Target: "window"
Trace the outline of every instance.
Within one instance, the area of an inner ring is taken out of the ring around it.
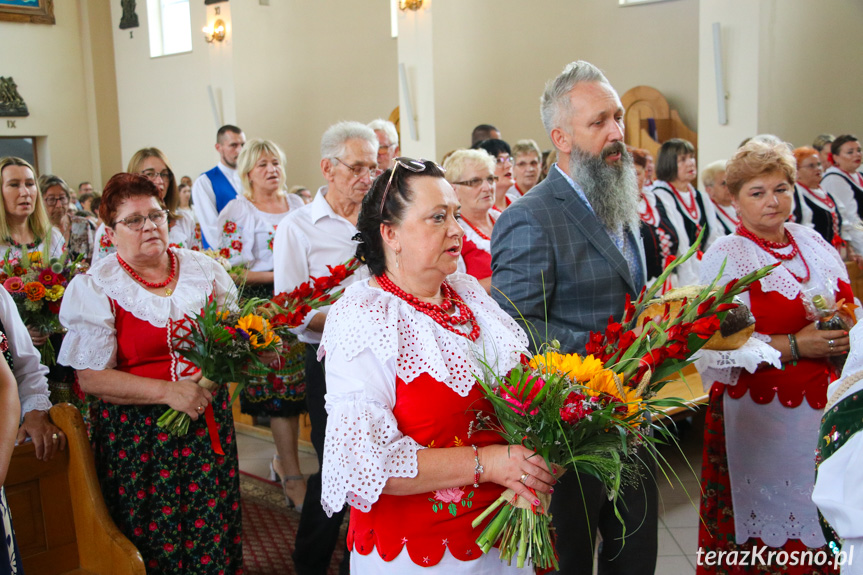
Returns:
[[[192,51],[191,22],[189,0],[147,0],[147,7],[150,42],[150,57],[156,57]]]

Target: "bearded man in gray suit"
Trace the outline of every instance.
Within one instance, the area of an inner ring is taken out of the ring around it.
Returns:
[[[617,93],[599,69],[588,62],[579,61],[569,64],[557,78],[549,82],[541,100],[541,119],[559,155],[547,178],[503,212],[494,227],[492,238],[492,294],[498,303],[527,329],[536,345],[557,339],[563,352],[584,354],[590,331],[603,332],[611,315],[621,321],[627,293],[634,300],[644,285],[646,268],[640,235],[638,209],[639,196],[632,159],[624,144],[623,108]],[[657,514],[656,485],[649,469],[642,469],[642,481],[625,489],[618,507],[625,521],[625,546],[622,528],[600,482],[591,476],[568,474],[557,483],[550,510],[557,533],[561,573],[591,575],[596,529],[603,535],[599,574],[654,574],[657,550]]]

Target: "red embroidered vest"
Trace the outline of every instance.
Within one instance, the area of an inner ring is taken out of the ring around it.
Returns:
[[[366,556],[375,549],[385,561],[393,560],[405,548],[414,563],[424,566],[437,565],[447,548],[456,559],[465,561],[479,558],[483,553],[474,542],[490,518],[474,530],[470,523],[499,497],[504,488],[492,483],[482,483],[475,489],[471,483],[463,486],[408,496],[382,495],[367,514],[352,508],[347,538],[348,548]],[[468,427],[479,410],[493,416],[493,408],[483,397],[480,385],[474,385],[466,397],[462,397],[426,373],[407,384],[399,378],[396,382],[396,404],[393,411],[403,435],[411,437],[421,445],[433,448],[476,445],[481,446],[504,442],[496,433],[488,431],[475,432],[468,438]],[[453,374],[457,377],[471,377],[470,374]]]

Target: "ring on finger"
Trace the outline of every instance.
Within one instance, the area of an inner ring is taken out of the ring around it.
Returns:
[[[54,433],[52,436],[52,440],[56,440],[55,441],[59,439],[59,437],[57,433]]]
[[[196,411],[200,413],[201,412],[204,410],[204,407],[199,405],[196,409]]]
[[[522,484],[526,484],[526,480],[530,477],[530,475],[526,473],[523,473],[520,478],[519,480]]]
[[[830,349],[833,350],[835,346],[835,341],[832,339],[831,338],[828,342]]]

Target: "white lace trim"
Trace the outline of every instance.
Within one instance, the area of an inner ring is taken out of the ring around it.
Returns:
[[[490,254],[491,252],[490,243],[490,239],[482,238],[472,227],[462,220],[458,221],[465,233],[464,239],[473,243],[477,248]]]
[[[187,314],[198,310],[213,291],[216,283],[216,294],[234,293],[233,284],[227,285],[225,280],[231,281],[223,267],[207,256],[187,249],[172,249],[177,254],[180,268],[176,288],[170,297],[163,297],[147,291],[121,268],[114,253],[95,263],[88,273],[109,298],[113,299],[124,309],[137,318],[146,321],[159,328],[167,326],[170,320],[177,321],[182,320]]]
[[[717,240],[705,254],[701,263],[701,282],[710,283],[718,274],[723,262],[727,259],[720,286],[733,278],[739,278],[765,266],[777,263],[777,259],[748,239],[737,235],[728,235]],[[813,285],[825,288],[830,293],[835,293],[838,288],[838,280],[849,282],[847,270],[837,251],[831,246],[815,231],[798,224],[786,223],[785,227],[791,233],[808,265],[811,275],[806,287]],[[798,256],[791,261],[779,266],[759,283],[763,292],[777,292],[787,299],[794,300],[800,292],[802,286],[785,266],[789,264],[797,275],[805,275],[805,270]]]
[[[63,365],[69,366],[77,370],[87,369],[100,370],[116,367],[116,349],[117,345],[115,332],[111,330],[96,330],[92,328],[85,330],[78,330],[70,329],[65,335],[62,346],[58,355],[57,362]]]
[[[716,381],[728,385],[736,385],[742,369],[754,374],[760,364],[765,363],[781,368],[781,353],[763,340],[766,336],[768,342],[770,337],[755,333],[743,346],[735,350],[722,351],[701,349],[693,355],[694,363],[702,379],[704,390],[708,391]]]
[[[340,398],[337,410],[332,410],[327,423],[327,438],[324,455],[325,464],[322,471],[322,492],[321,503],[328,516],[341,509],[345,503],[367,513],[379,498],[388,479],[392,477],[414,478],[418,472],[417,452],[424,448],[410,437],[402,435],[395,417],[391,410],[375,402],[368,401],[360,394],[351,394],[350,399]]]
[[[348,287],[342,297],[329,311],[318,355],[319,359],[327,353],[339,352],[352,359],[365,349],[371,350],[382,364],[395,357],[397,366],[396,375],[407,384],[425,372],[463,397],[467,396],[475,381],[472,373],[483,374],[487,366],[496,373],[505,373],[518,363],[521,352],[527,349],[528,338],[518,324],[497,305],[473,277],[456,273],[446,279],[474,313],[481,329],[480,338],[475,342],[446,330],[428,316],[416,310],[403,300],[378,288],[371,287],[368,280],[357,282]],[[357,316],[367,317],[359,324]]]

